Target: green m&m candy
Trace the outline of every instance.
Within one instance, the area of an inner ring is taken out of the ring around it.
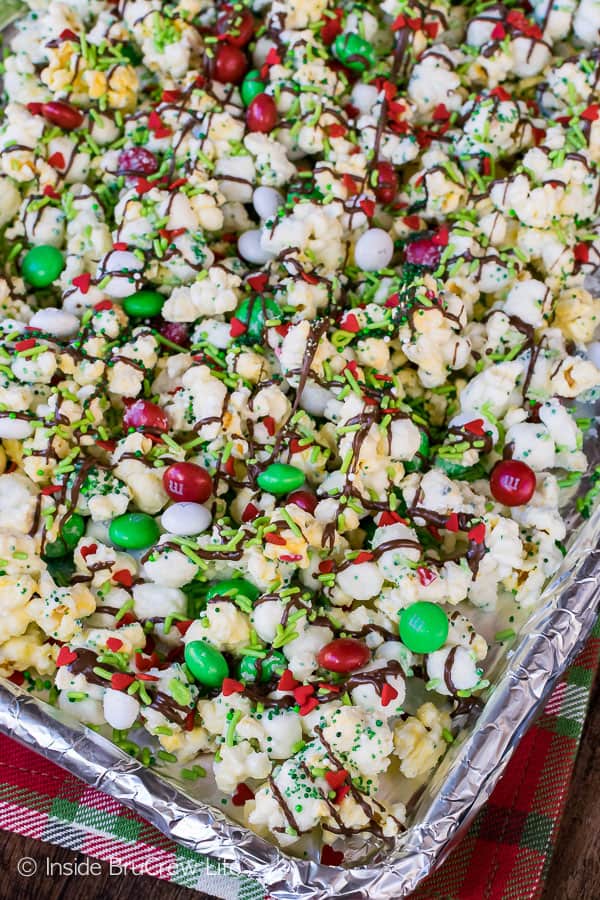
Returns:
[[[257,481],[261,489],[275,495],[281,495],[289,493],[296,490],[302,486],[305,480],[305,476],[303,471],[293,465],[281,463],[274,463],[270,465],[258,476]]]
[[[208,642],[202,641],[191,641],[185,645],[184,657],[187,667],[194,678],[200,683],[208,687],[219,688],[229,673],[227,662],[222,654]]]
[[[146,513],[127,513],[119,516],[112,520],[109,527],[109,537],[112,543],[119,547],[131,550],[145,549],[155,543],[159,536],[159,528],[154,518]]]
[[[85,521],[81,515],[73,513],[60,528],[60,535],[57,539],[46,546],[43,554],[45,558],[52,559],[59,558],[67,555],[76,545],[85,532]]]
[[[258,680],[261,682],[267,682],[275,675],[281,674],[287,665],[287,661],[283,654],[277,651],[273,651],[268,657],[260,660],[252,656],[244,656],[240,661],[238,668],[238,675],[241,680],[245,682],[254,682]]]
[[[258,598],[261,592],[257,587],[246,580],[241,578],[233,578],[218,582],[210,587],[206,594],[206,600],[208,601],[215,597],[229,597],[234,598],[239,595],[243,596],[252,603]]]
[[[25,256],[22,262],[21,271],[23,277],[31,286],[40,288],[49,286],[59,277],[65,266],[64,257],[58,249],[49,245],[39,245],[31,249]]]
[[[375,61],[375,56],[373,48],[368,42],[355,33],[342,33],[337,36],[333,45],[333,52],[337,59],[345,66],[353,71],[362,72],[374,65]]]
[[[254,69],[247,73],[241,85],[241,98],[245,106],[249,106],[253,99],[260,94],[264,92],[265,86],[264,82],[260,78],[260,74],[258,70]]]
[[[442,647],[446,640],[448,634],[449,626],[447,615],[440,607],[433,603],[425,601],[418,601],[401,611],[399,625],[400,639],[412,652],[422,654],[431,653]]]
[[[124,299],[123,304],[124,311],[130,316],[143,318],[156,316],[160,313],[165,302],[166,297],[155,291],[147,290],[142,290]]]
[[[235,318],[246,326],[246,331],[240,336],[242,341],[250,343],[261,343],[266,321],[270,319],[281,319],[281,309],[273,299],[258,297],[248,298],[241,303],[236,312]]]

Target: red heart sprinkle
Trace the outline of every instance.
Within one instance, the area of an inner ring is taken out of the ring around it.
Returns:
[[[68,665],[74,662],[77,658],[77,654],[66,646],[62,646],[57,657],[56,663],[57,667],[60,667]]]
[[[452,513],[447,520],[445,524],[445,528],[449,531],[457,533],[459,530],[459,522],[457,513]]]
[[[289,692],[297,688],[299,683],[295,680],[290,669],[285,669],[280,678],[278,683],[277,690],[284,692]]]
[[[230,336],[234,338],[239,337],[247,331],[247,327],[245,323],[244,323],[236,317],[232,317],[230,321]]]
[[[257,273],[247,278],[247,282],[250,287],[255,291],[259,292],[265,289],[265,288],[268,283],[268,275],[265,273]]]
[[[332,790],[336,790],[343,785],[349,774],[348,770],[342,769],[334,771],[329,771],[325,773],[325,779]]]
[[[113,580],[124,587],[131,587],[133,583],[133,576],[131,572],[127,569],[123,569],[117,571],[113,573],[112,578]]]
[[[244,510],[242,514],[242,522],[246,523],[247,522],[252,521],[260,515],[260,510],[252,503],[248,503]]]
[[[486,530],[484,523],[477,523],[468,533],[468,539],[478,544],[484,543]]]
[[[304,705],[300,706],[299,713],[302,716],[306,716],[316,708],[318,707],[319,703],[317,699],[311,696]]]
[[[230,678],[226,677],[223,681],[222,686],[222,692],[223,696],[227,697],[233,694],[238,693],[243,693],[245,686],[237,680]]]
[[[388,706],[391,701],[397,698],[398,692],[393,686],[388,683],[385,683],[382,688],[381,697],[381,702],[383,707]]]
[[[126,673],[116,672],[111,675],[111,688],[120,691],[126,690],[135,680],[134,676]]]
[[[247,801],[254,799],[255,794],[245,783],[238,784],[234,793],[232,796],[232,804],[239,807],[244,806]]]
[[[87,294],[89,290],[91,283],[91,273],[83,273],[72,279],[73,285],[79,288],[83,294]]]
[[[485,436],[485,432],[483,427],[484,423],[484,419],[475,419],[462,425],[464,430],[477,436]]]
[[[80,552],[83,559],[87,559],[87,557],[96,553],[98,548],[96,543],[94,543],[81,548]]]
[[[329,844],[322,847],[321,856],[321,863],[330,866],[338,866],[343,862],[344,854],[340,851],[335,850]]]
[[[106,643],[106,647],[114,653],[118,653],[123,645],[123,641],[119,638],[113,637],[109,637]]]

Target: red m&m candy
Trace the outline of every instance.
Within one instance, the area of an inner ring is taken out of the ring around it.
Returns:
[[[173,500],[202,503],[208,499],[212,492],[212,480],[207,470],[196,464],[188,462],[179,462],[168,467],[163,474],[163,484],[166,492]]]
[[[318,501],[317,497],[309,491],[303,490],[297,490],[289,494],[286,502],[295,504],[296,506],[312,515],[314,514]]]
[[[524,505],[530,500],[536,490],[536,477],[534,472],[526,463],[516,460],[503,460],[494,467],[490,476],[490,487],[492,495],[498,502],[510,507]]]
[[[317,656],[318,663],[322,668],[339,673],[346,673],[354,671],[367,664],[370,659],[370,652],[365,644],[353,638],[338,638],[325,645],[319,652]]]
[[[163,432],[168,431],[169,424],[167,415],[159,406],[147,400],[139,399],[130,405],[126,410],[123,419],[124,428],[151,428]]]
[[[215,60],[214,69],[214,76],[217,81],[224,83],[230,83],[237,84],[241,82],[246,72],[248,64],[247,58],[243,52],[235,46],[228,44],[224,44],[218,48]]]
[[[253,132],[268,133],[274,128],[277,123],[277,108],[275,102],[271,96],[265,93],[261,93],[256,96],[249,105],[246,118],[248,129]]]

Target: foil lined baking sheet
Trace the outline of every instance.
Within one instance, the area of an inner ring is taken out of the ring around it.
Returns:
[[[586,523],[580,521],[574,501],[588,486],[585,478],[563,512],[572,538],[562,566],[543,593],[538,606],[520,630],[518,639],[508,653],[490,656],[493,684],[486,694],[486,704],[479,716],[464,722],[463,729],[433,775],[409,802],[409,827],[391,847],[377,848],[371,864],[337,868],[292,857],[228,817],[218,803],[218,793],[208,778],[201,797],[192,795],[192,788],[138,762],[105,737],[0,677],[0,730],[70,772],[88,784],[111,795],[179,843],[223,863],[234,872],[259,879],[274,900],[323,900],[395,900],[408,895],[447,856],[458,837],[489,797],[523,734],[540,712],[555,683],[585,643],[598,616],[600,605],[600,504]],[[6,30],[22,10],[20,0],[0,0],[0,40],[11,33]],[[585,440],[590,469],[600,464],[600,441],[596,430]],[[487,638],[495,632],[492,616],[476,623]],[[600,415],[600,402],[596,396],[582,415]],[[585,286],[597,296],[600,292],[600,277]]]
[[[466,726],[411,810],[410,827],[374,865],[341,868],[289,857],[273,845],[228,818],[222,810],[199,799],[157,771],[148,769],[103,737],[4,679],[0,679],[0,730],[70,771],[88,784],[106,792],[142,816],[175,841],[227,864],[233,871],[258,878],[275,900],[338,898],[342,900],[393,900],[408,895],[449,851],[454,840],[488,798],[525,730],[541,709],[554,684],[582,646],[594,625],[600,603],[600,508],[596,509],[591,518],[579,528],[560,569],[542,596],[538,609],[532,614],[498,672],[484,708],[476,721]],[[574,504],[566,518],[574,523]]]

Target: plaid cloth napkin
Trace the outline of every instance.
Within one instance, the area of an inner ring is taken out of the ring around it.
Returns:
[[[542,715],[521,742],[498,787],[459,845],[440,869],[430,877],[412,897],[416,900],[532,900],[540,895],[561,818],[588,705],[591,688],[600,657],[600,622],[586,648],[553,692]],[[124,868],[130,868],[228,900],[263,900],[267,894],[257,881],[230,873],[227,868],[174,843],[112,798],[90,788],[76,778],[6,738],[0,736],[0,828],[69,848]]]

